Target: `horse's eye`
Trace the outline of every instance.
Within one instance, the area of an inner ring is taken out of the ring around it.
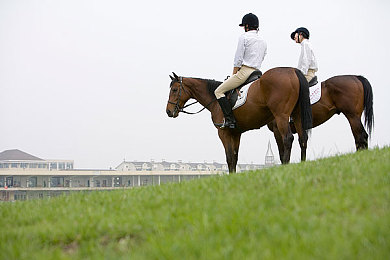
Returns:
[[[176,88],[171,90],[173,93],[177,92],[177,89]]]

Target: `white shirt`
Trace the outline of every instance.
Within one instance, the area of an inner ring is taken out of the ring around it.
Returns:
[[[301,70],[304,75],[307,75],[309,69],[312,69],[316,71],[318,70],[318,66],[313,50],[311,43],[306,39],[304,39],[301,43],[301,52],[298,64],[298,69]]]
[[[265,41],[261,39],[257,31],[252,30],[242,34],[239,38],[234,60],[234,67],[240,67],[243,65],[254,68],[260,70],[261,65],[267,52],[267,45]]]

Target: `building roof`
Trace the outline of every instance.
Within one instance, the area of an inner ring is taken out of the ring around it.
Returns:
[[[14,149],[10,150],[6,150],[0,153],[0,161],[2,160],[6,160],[25,161],[43,161],[43,159],[39,158],[24,152],[17,149]]]

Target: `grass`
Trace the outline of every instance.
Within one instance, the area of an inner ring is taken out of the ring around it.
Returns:
[[[340,156],[235,175],[213,177],[182,183],[106,192],[80,193],[44,200],[21,201],[0,204],[0,259],[390,259],[390,147]]]

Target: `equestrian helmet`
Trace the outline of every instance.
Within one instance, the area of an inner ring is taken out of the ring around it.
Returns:
[[[257,29],[259,26],[259,22],[258,18],[255,14],[251,13],[249,13],[245,15],[244,16],[242,19],[242,23],[238,25],[241,26],[249,25],[247,26],[250,28],[252,28]]]
[[[293,39],[294,41],[295,33],[303,33],[301,34],[305,37],[303,38],[309,39],[310,35],[309,30],[307,28],[303,27],[301,27],[297,28],[293,33],[292,31],[290,38],[291,36],[292,41]]]

